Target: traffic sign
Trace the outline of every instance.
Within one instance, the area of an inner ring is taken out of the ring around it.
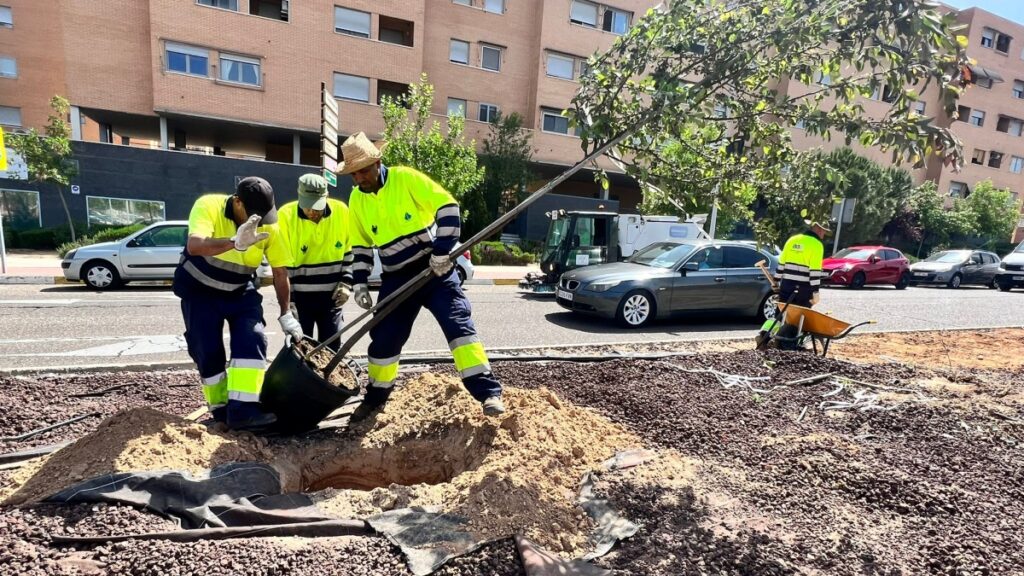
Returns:
[[[339,109],[337,102],[332,93],[324,87],[323,94],[323,104],[325,108],[330,109],[337,117]]]
[[[324,169],[323,174],[324,178],[328,181],[329,185],[337,187],[337,177],[334,172]]]
[[[332,172],[336,172],[338,167],[338,162],[334,158],[325,155],[323,164],[324,169]]]
[[[336,142],[331,140],[323,139],[322,143],[322,147],[324,158],[329,157],[333,159],[336,159],[338,155],[338,148]]]

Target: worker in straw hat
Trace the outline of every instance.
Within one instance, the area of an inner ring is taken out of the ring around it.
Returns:
[[[370,381],[364,400],[351,417],[352,421],[364,420],[387,401],[397,376],[400,354],[421,307],[429,310],[442,328],[464,385],[471,395],[481,403],[485,414],[498,415],[505,411],[501,398],[501,385],[491,371],[485,351],[473,324],[469,302],[463,292],[449,256],[459,239],[461,222],[459,206],[449,192],[426,175],[412,168],[382,165],[380,149],[360,131],[346,140],[341,147],[343,161],[338,170],[338,174],[350,174],[356,185],[350,196],[351,234],[353,246],[353,292],[356,303],[366,310],[374,307],[367,283],[374,262],[373,247],[378,248],[382,271],[379,298],[384,299],[428,267],[435,276],[420,291],[402,303],[370,331],[371,341],[368,352],[368,373]]]
[[[297,199],[280,207],[278,211],[280,229],[291,260],[288,270],[292,293],[291,298],[304,334],[312,337],[316,326],[318,339],[322,341],[340,331],[343,325],[342,307],[351,295],[351,272],[352,256],[349,238],[349,209],[342,201],[328,197],[328,181],[319,174],[311,173],[300,176],[298,183]],[[339,343],[335,341],[330,347],[337,351]]]
[[[780,280],[779,299],[786,303],[792,295],[791,303],[800,306],[810,307],[818,303],[820,284],[823,276],[822,267],[824,248],[822,241],[831,230],[826,224],[805,220],[806,230],[791,237],[786,241],[778,262],[777,275]]]

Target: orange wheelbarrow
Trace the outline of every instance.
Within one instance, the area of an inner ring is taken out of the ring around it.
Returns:
[[[819,343],[821,347],[820,356],[825,356],[832,341],[844,338],[857,328],[863,326],[876,323],[872,320],[855,324],[850,324],[806,307],[795,305],[787,306],[783,303],[779,303],[781,324],[796,327],[796,335],[791,337],[785,336],[775,333],[772,338],[796,347],[810,338],[814,353],[819,355]]]

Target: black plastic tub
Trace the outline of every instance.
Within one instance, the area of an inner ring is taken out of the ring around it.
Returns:
[[[327,416],[359,392],[358,388],[351,389],[332,385],[304,361],[300,353],[292,345],[286,345],[277,355],[266,372],[260,399],[264,409],[274,413],[278,419],[276,429],[283,433],[298,433],[314,429]],[[343,362],[337,370],[353,370],[348,364]],[[355,374],[353,374],[354,381],[359,382]]]

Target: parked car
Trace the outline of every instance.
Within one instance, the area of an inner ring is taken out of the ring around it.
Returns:
[[[958,288],[962,285],[982,285],[994,288],[994,280],[999,268],[999,258],[993,252],[965,250],[945,250],[933,254],[924,260],[911,265],[911,285],[924,284],[943,284],[950,288]]]
[[[625,327],[642,327],[655,319],[687,314],[730,313],[764,318],[776,310],[777,297],[763,273],[755,265],[760,261],[767,261],[770,270],[775,270],[777,260],[771,253],[738,241],[695,240],[684,243],[661,242],[650,245],[622,262],[583,267],[563,274],[556,289],[556,299],[559,305],[571,311],[617,319]]]
[[[1024,287],[1024,242],[1021,242],[1014,250],[1005,256],[999,264],[999,268],[994,279],[995,285],[1002,291],[1008,291],[1016,287]]]
[[[188,221],[165,221],[153,224],[117,242],[107,242],[89,245],[68,252],[61,263],[65,278],[71,281],[82,281],[90,287],[96,289],[114,289],[129,281],[171,280],[187,239]],[[456,270],[462,282],[473,277],[474,271],[469,251],[464,251],[456,261]],[[370,277],[370,283],[380,283],[380,262],[375,250],[375,265]],[[265,262],[257,270],[258,277],[265,278],[272,275],[269,266]]]
[[[912,278],[908,259],[897,249],[881,246],[854,246],[842,250],[823,261],[823,270],[825,274],[823,285],[846,285],[855,290],[868,285],[892,284],[898,289],[904,289],[909,286]]]

